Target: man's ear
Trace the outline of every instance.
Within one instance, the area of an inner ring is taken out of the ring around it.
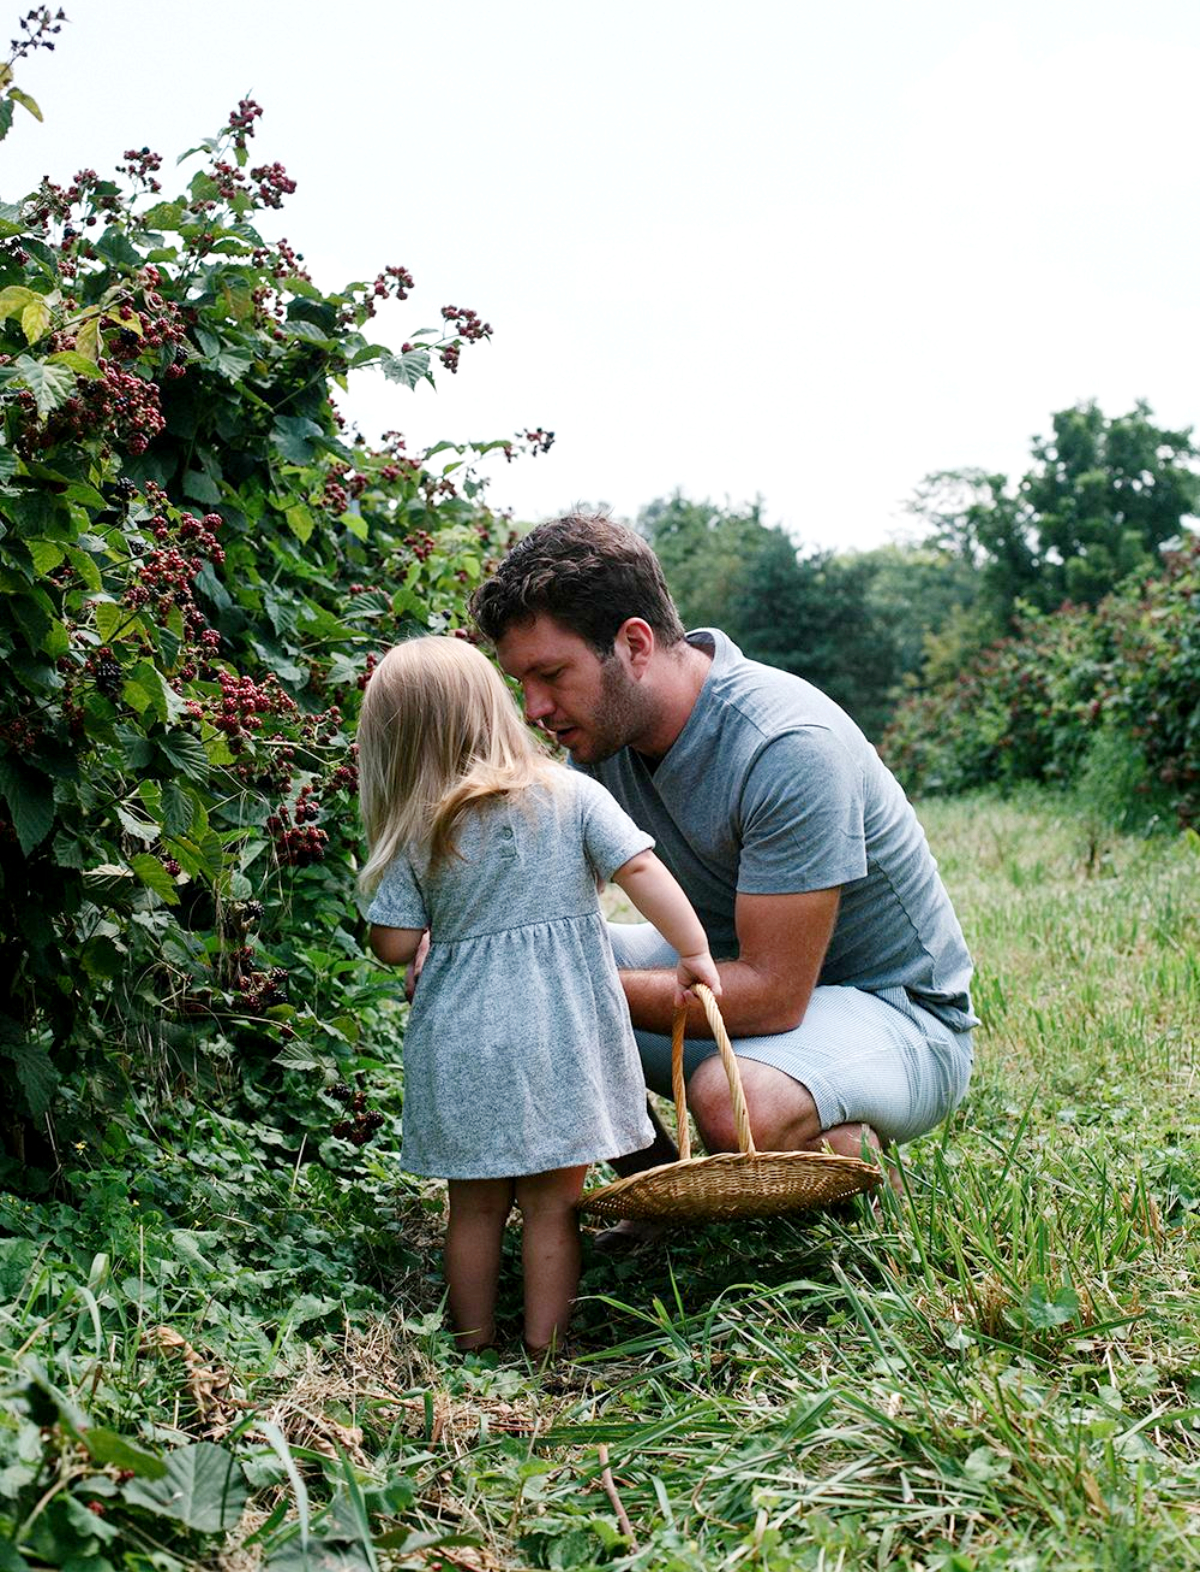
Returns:
[[[654,631],[644,619],[634,617],[626,620],[617,631],[614,641],[614,649],[625,654],[631,675],[639,677],[643,674],[655,650],[656,642]]]

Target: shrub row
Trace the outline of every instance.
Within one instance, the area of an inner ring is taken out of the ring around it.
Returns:
[[[1133,578],[1091,610],[1067,604],[1053,614],[1025,613],[1012,636],[984,650],[951,681],[908,698],[883,739],[882,750],[910,793],[954,793],[986,785],[1031,781],[1102,787],[1097,775],[1102,760],[1110,773],[1119,757],[1130,798],[1110,803],[1117,817],[1132,822],[1156,817],[1186,828],[1200,823],[1200,539],[1190,536],[1164,555],[1161,573]]]

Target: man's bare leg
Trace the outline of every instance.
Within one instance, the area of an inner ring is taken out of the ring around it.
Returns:
[[[864,1143],[878,1152],[884,1146],[874,1129],[863,1122],[845,1123],[822,1131],[815,1102],[805,1086],[782,1071],[754,1060],[739,1059],[739,1068],[755,1145],[764,1151],[823,1150],[827,1146],[839,1155],[861,1157]],[[727,1077],[719,1056],[702,1060],[688,1084],[689,1104],[708,1152],[739,1149]]]

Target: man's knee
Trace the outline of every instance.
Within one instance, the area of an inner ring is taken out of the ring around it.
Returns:
[[[816,1106],[807,1088],[782,1071],[756,1061],[738,1059],[751,1130],[756,1146],[763,1150],[793,1150],[815,1143],[822,1132]],[[739,1143],[728,1082],[720,1057],[715,1055],[701,1062],[688,1084],[688,1102],[707,1151],[738,1151]]]

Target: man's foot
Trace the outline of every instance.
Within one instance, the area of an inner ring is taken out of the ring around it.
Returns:
[[[669,1224],[655,1219],[634,1219],[626,1218],[597,1232],[593,1237],[593,1249],[602,1254],[618,1256],[631,1253],[637,1250],[657,1243],[669,1233]]]

